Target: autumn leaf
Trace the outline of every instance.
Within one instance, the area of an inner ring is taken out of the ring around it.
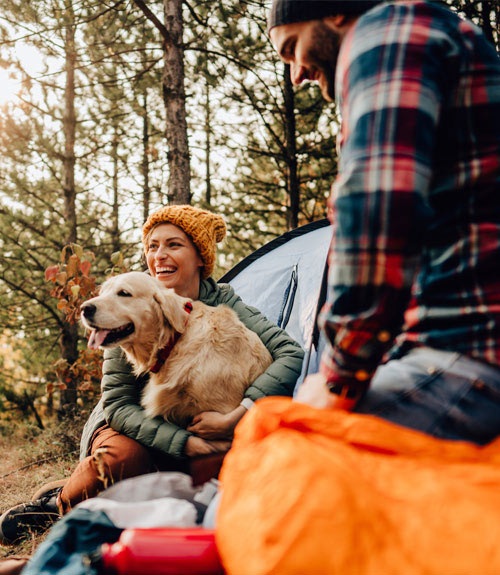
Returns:
[[[71,288],[72,297],[72,301],[76,301],[78,298],[80,291],[80,286],[78,285],[73,285]]]
[[[77,255],[74,254],[70,256],[70,257],[67,264],[67,272],[68,276],[73,277],[75,277],[78,271],[78,269],[79,259]]]
[[[56,274],[55,278],[58,284],[60,285],[64,285],[66,282],[68,277],[66,272],[60,272]]]
[[[59,270],[59,266],[58,265],[54,265],[49,267],[45,270],[45,277],[46,281],[51,281],[49,280],[55,281],[55,278]]]
[[[75,254],[78,259],[81,259],[83,255],[83,249],[80,245],[72,243],[71,245],[72,251],[73,249],[73,254]]]
[[[82,261],[80,267],[82,275],[88,277],[91,267],[91,262],[89,261]]]
[[[65,245],[62,250],[61,253],[61,261],[63,264],[66,260],[67,252],[71,249],[69,245]]]

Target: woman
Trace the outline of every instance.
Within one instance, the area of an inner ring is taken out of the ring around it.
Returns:
[[[147,418],[139,402],[141,392],[147,378],[134,376],[130,365],[119,348],[104,351],[102,396],[84,428],[81,445],[81,461],[65,485],[53,484],[43,487],[29,504],[19,505],[7,511],[0,519],[0,541],[13,541],[29,529],[42,528],[82,500],[93,496],[116,481],[157,470],[189,472],[191,459],[208,454],[223,453],[229,449],[235,426],[257,398],[273,395],[292,395],[296,380],[301,370],[303,351],[285,332],[270,322],[255,309],[244,304],[229,285],[216,283],[210,276],[214,268],[216,243],[225,237],[226,229],[223,217],[189,205],[178,206],[165,206],[149,216],[143,227],[144,252],[149,273],[180,295],[214,306],[224,304],[234,309],[242,322],[259,336],[273,357],[273,363],[247,390],[241,403],[232,413],[205,412],[197,415],[185,430],[160,418]]]

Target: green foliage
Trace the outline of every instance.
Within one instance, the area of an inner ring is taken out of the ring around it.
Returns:
[[[91,294],[90,266],[98,284],[109,274],[141,267],[140,228],[147,214],[167,200],[169,142],[165,142],[165,114],[162,90],[163,42],[157,29],[132,2],[101,3],[96,0],[4,0],[0,20],[0,66],[14,72],[20,82],[19,97],[0,106],[0,322],[5,353],[0,354],[0,414],[27,412],[37,424],[31,401],[42,422],[54,411],[52,393],[64,394],[66,385],[78,387],[80,398],[92,397],[99,374],[86,369],[95,361],[86,354],[84,335],[76,323],[79,303]],[[335,149],[338,126],[335,107],[324,102],[317,87],[307,84],[291,91],[283,64],[278,59],[266,33],[267,2],[263,0],[191,0],[184,4],[185,77],[191,158],[193,203],[223,213],[228,225],[228,237],[222,246],[215,275],[221,275],[247,254],[290,227],[324,217],[326,200],[337,169]],[[499,3],[492,0],[447,0],[459,12],[474,20],[498,47]],[[72,95],[75,114],[73,150],[68,141],[68,95]],[[67,86],[68,54],[75,54],[74,95]],[[163,0],[147,1],[148,8],[162,20]],[[74,186],[67,181],[74,161]],[[95,254],[89,259],[78,245]]]
[[[486,37],[496,46],[500,53],[500,44],[499,40],[500,28],[500,5],[497,0],[444,0],[453,8],[467,18],[471,20],[480,26]]]
[[[191,31],[187,44],[187,59],[192,63],[198,89],[195,94],[198,107],[189,116],[198,119],[198,127],[203,126],[204,140],[200,135],[199,144],[206,147],[209,134],[213,158],[212,171],[197,180],[202,190],[212,183],[211,204],[225,215],[229,231],[221,262],[226,270],[253,250],[289,228],[294,215],[299,225],[324,217],[326,213],[326,199],[336,172],[335,141],[337,125],[334,109],[324,102],[317,88],[308,85],[297,90],[291,106],[285,103],[284,68],[271,45],[266,32],[267,3],[263,1],[209,3],[201,0],[191,4],[191,10],[186,15]],[[292,173],[295,162],[299,189],[298,214],[292,214]],[[286,124],[291,119],[295,124],[294,142],[290,142],[286,132]],[[201,203],[210,208],[206,196]],[[205,168],[208,158],[200,156]],[[204,197],[201,190],[197,197]]]

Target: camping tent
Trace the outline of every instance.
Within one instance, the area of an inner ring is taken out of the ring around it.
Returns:
[[[218,281],[225,283],[230,283],[241,298],[248,304],[257,308],[270,320],[284,329],[308,351],[314,338],[310,356],[305,357],[303,373],[298,382],[300,384],[305,374],[316,371],[321,346],[314,334],[315,319],[318,305],[324,301],[326,280],[325,266],[332,233],[332,229],[327,219],[323,219],[292,230],[273,240],[244,259]]]

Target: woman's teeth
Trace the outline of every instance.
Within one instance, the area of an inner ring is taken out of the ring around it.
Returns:
[[[170,274],[175,272],[177,268],[173,267],[157,267],[156,269],[156,273],[158,274],[163,273]]]

